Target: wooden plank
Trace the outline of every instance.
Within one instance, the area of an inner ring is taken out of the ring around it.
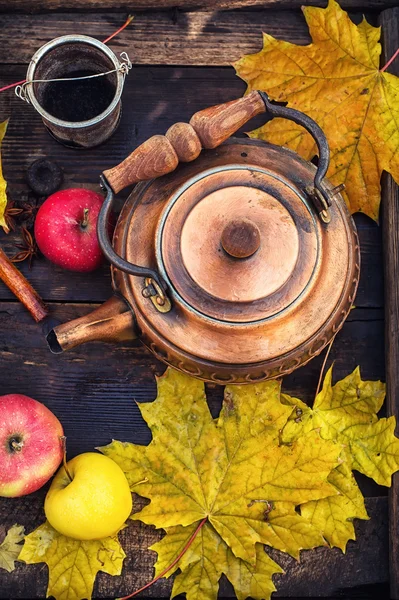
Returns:
[[[165,368],[140,342],[124,343],[116,345],[97,343],[86,344],[60,355],[52,355],[48,348],[41,325],[35,324],[27,311],[18,303],[2,302],[0,306],[0,388],[2,394],[19,392],[33,397],[49,406],[64,424],[71,456],[109,442],[113,438],[146,444],[150,440],[148,431],[133,400],[150,401],[157,395],[154,374],[163,372]],[[383,315],[381,310],[355,309],[351,313],[343,329],[337,337],[331,352],[331,361],[335,360],[334,380],[342,379],[360,364],[363,379],[380,379],[384,377],[383,328]],[[317,357],[304,367],[284,378],[284,390],[293,395],[312,402],[320,371],[322,357]],[[50,304],[50,316],[59,322],[66,322],[90,312],[95,306],[84,304]],[[210,408],[216,417],[220,408],[223,390],[222,386],[208,385]]]
[[[350,587],[383,584],[388,580],[388,534],[387,499],[383,497],[366,498],[366,506],[370,516],[370,521],[355,521],[357,542],[349,542],[346,554],[337,549],[319,548],[309,551],[303,551],[299,562],[285,554],[273,550],[272,556],[285,569],[285,574],[276,576],[275,583],[278,590],[272,597],[326,597],[333,596],[346,597],[345,590],[349,593],[347,597],[353,599],[354,595],[349,592]],[[161,538],[160,532],[138,522],[131,522],[128,528],[119,535],[127,555],[121,577],[113,577],[100,573],[97,578],[93,598],[105,598],[122,597],[152,580],[156,554],[146,548]],[[13,573],[0,572],[1,597],[24,598],[45,598],[47,570],[43,564],[25,566],[20,562]],[[0,499],[0,523],[8,528],[16,522],[25,525],[28,533],[44,522],[43,502],[45,489],[37,493],[20,499]],[[170,596],[172,580],[161,579],[140,597],[151,598],[166,598]],[[232,588],[226,580],[222,579],[219,598],[235,598]],[[136,510],[144,504],[139,499],[135,505]],[[364,588],[362,598],[373,597],[364,594]]]
[[[0,12],[12,13],[17,12],[40,12],[69,10],[78,11],[103,11],[107,10],[114,11],[126,11],[130,13],[137,10],[164,10],[169,9],[190,10],[211,10],[234,9],[256,7],[263,9],[278,9],[291,10],[295,8],[299,8],[303,5],[326,6],[328,0],[40,0],[14,0],[10,2],[6,0],[0,0]],[[354,9],[381,10],[396,5],[396,0],[345,0],[341,0],[340,5],[346,9]]]
[[[262,30],[278,38],[287,39],[296,44],[307,44],[310,40],[307,26],[301,11],[297,9],[289,12],[281,11],[250,11],[174,12],[170,11],[162,12],[139,13],[129,27],[109,44],[116,54],[127,51],[134,65],[146,64],[159,65],[192,65],[223,66],[229,65],[245,54],[257,52],[262,48]],[[51,13],[44,15],[22,15],[17,18],[13,15],[7,14],[1,17],[0,47],[7,51],[2,53],[1,62],[11,64],[28,63],[36,50],[50,40],[61,35],[72,34],[85,34],[102,40],[119,28],[123,21],[123,16],[113,13],[99,14],[80,14],[77,19],[74,13]]]
[[[233,69],[226,68],[160,67],[136,67],[127,81],[123,99],[123,112],[120,128],[106,144],[88,151],[78,151],[67,148],[55,142],[48,134],[36,112],[10,92],[0,94],[3,110],[0,109],[0,120],[11,113],[11,119],[2,150],[4,173],[7,180],[9,197],[22,200],[28,193],[25,175],[27,166],[38,157],[48,155],[63,167],[65,176],[64,187],[77,187],[84,186],[99,191],[98,178],[101,171],[123,160],[135,147],[153,134],[165,132],[170,125],[177,121],[188,120],[194,112],[202,108],[241,96],[246,88],[243,82],[235,76]],[[106,266],[90,276],[63,271],[43,259],[38,259],[30,272],[25,264],[20,265],[21,270],[46,300],[85,302],[98,302],[106,300],[111,292],[109,270]],[[378,308],[383,306],[382,282],[381,231],[369,218],[358,214],[355,218],[358,225],[363,265],[356,305],[360,307]],[[3,67],[0,77],[0,86],[24,76],[24,68],[8,65]],[[10,257],[15,253],[15,236],[0,232],[0,243]],[[0,282],[0,300],[12,299],[11,293]],[[253,121],[254,128],[262,122],[261,118]]]
[[[384,264],[385,314],[385,348],[387,392],[387,409],[388,415],[394,415],[398,422],[399,416],[399,292],[398,288],[399,268],[399,189],[391,177],[385,173],[383,178],[382,189],[382,217]],[[390,597],[399,600],[399,472],[393,476],[393,482],[389,495],[389,539],[390,561]],[[382,64],[386,63],[399,46],[399,8],[383,11],[380,18],[383,34],[383,45]],[[399,75],[399,61],[395,60],[389,68],[389,72]]]

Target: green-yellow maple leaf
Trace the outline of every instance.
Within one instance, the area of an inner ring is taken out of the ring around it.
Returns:
[[[367,520],[369,518],[364,504],[364,499],[352,473],[350,466],[350,460],[344,462],[333,470],[327,480],[339,490],[340,495],[330,497],[316,501],[306,503],[301,506],[301,514],[318,529],[322,532],[325,539],[329,542],[331,546],[335,546],[345,551],[348,540],[355,540],[355,532],[353,522],[354,518]]]
[[[0,568],[12,573],[15,568],[15,562],[17,559],[21,550],[21,545],[18,544],[24,539],[24,527],[16,524],[15,523],[7,532],[4,539],[0,544]]]
[[[98,571],[102,571],[111,575],[121,575],[123,561],[126,555],[119,542],[117,535],[99,540],[81,541],[66,537],[54,530],[49,523],[45,522],[25,538],[25,542],[18,559],[29,564],[46,562],[49,570],[49,581],[47,591],[47,597],[52,596],[57,600],[75,600],[90,599],[92,594],[94,582]]]
[[[1,144],[7,130],[8,120],[0,123],[0,225],[8,234],[9,229],[5,220],[4,215],[7,204],[7,199],[6,192],[7,184],[4,178],[2,170],[1,153]]]
[[[317,396],[312,409],[295,399],[289,400],[285,394],[283,401],[298,406],[284,428],[282,440],[286,442],[301,438],[313,430],[320,430],[321,438],[337,441],[344,445],[352,468],[374,479],[378,484],[387,486],[391,485],[391,476],[399,467],[399,439],[394,436],[396,422],[395,417],[377,419],[377,413],[383,403],[385,395],[385,385],[377,381],[361,381],[359,368],[332,387],[332,366],[326,375],[321,392]],[[298,408],[301,412],[300,418],[296,417]]]
[[[383,170],[391,173],[395,180],[399,181],[399,77],[379,70],[380,44],[380,28],[371,26],[365,19],[356,26],[334,0],[330,0],[326,9],[305,6],[303,10],[313,42],[305,46],[299,46],[273,37],[265,33],[263,37],[263,48],[259,53],[245,56],[235,63],[237,74],[248,83],[248,91],[258,89],[266,91],[273,100],[287,102],[288,106],[302,111],[314,119],[325,132],[330,145],[331,159],[328,176],[335,185],[345,184],[344,196],[352,212],[363,211],[377,221],[380,201],[380,178]],[[314,140],[303,128],[287,120],[275,119],[250,134],[251,136],[289,147],[308,159],[317,153]]]
[[[246,583],[240,592],[242,598],[259,584],[258,598],[268,598],[272,589],[266,581],[270,562],[260,554],[257,545],[269,544],[296,557],[302,548],[310,548],[324,543],[319,530],[294,511],[296,505],[337,494],[337,489],[326,481],[331,471],[338,465],[342,445],[322,439],[317,431],[311,431],[289,445],[280,444],[279,435],[293,408],[280,402],[280,384],[274,381],[248,386],[226,386],[224,403],[218,420],[212,418],[206,400],[203,383],[170,369],[158,381],[158,396],[154,402],[139,405],[142,415],[152,430],[153,440],[147,447],[115,441],[100,450],[120,464],[134,492],[151,499],[150,505],[131,517],[167,530],[181,526],[186,529],[207,518],[203,534],[218,541],[218,547],[227,546],[232,555],[227,561],[226,552],[214,555],[213,573],[202,585],[212,590],[206,598],[216,598],[217,590],[212,581],[230,569],[231,579],[241,574]],[[181,592],[184,581],[185,591],[196,588],[200,570],[203,577],[204,562],[203,558],[189,576],[184,570],[176,585]],[[240,561],[241,566],[233,565],[233,559]],[[177,563],[180,568],[185,564],[184,560]],[[167,535],[162,547],[168,546]]]
[[[321,391],[316,398],[312,409],[298,399],[283,395],[282,401],[295,408],[283,429],[282,442],[289,443],[317,429],[324,439],[334,440],[342,444],[345,448],[342,456],[344,463],[332,471],[328,478],[329,482],[339,490],[341,495],[302,505],[301,514],[320,529],[329,543],[344,550],[348,541],[355,538],[352,522],[354,518],[368,519],[363,498],[350,470],[355,469],[372,478],[381,485],[390,486],[391,476],[399,467],[399,440],[394,434],[396,421],[394,417],[378,419],[377,413],[383,404],[385,393],[385,385],[377,381],[361,381],[359,368],[332,387],[332,366],[327,373]]]
[[[214,599],[220,577],[224,573],[230,581],[234,587],[238,600],[243,600],[250,596],[256,599],[269,598],[271,593],[276,589],[272,580],[272,575],[284,572],[265,552],[261,544],[256,544],[256,564],[255,568],[244,561],[235,557],[229,547],[210,525],[206,523],[192,544],[176,566],[167,574],[168,578],[180,567],[181,573],[175,578],[171,598],[181,593],[186,593],[187,600],[210,600]],[[180,526],[167,529],[165,537],[150,548],[158,553],[158,559],[155,565],[155,575],[162,573],[180,553],[185,546],[196,529],[195,524],[187,527]]]

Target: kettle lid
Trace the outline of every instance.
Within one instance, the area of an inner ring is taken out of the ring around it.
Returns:
[[[169,201],[160,219],[156,237],[158,266],[164,278],[193,310],[217,320],[241,323],[268,318],[284,310],[298,299],[312,283],[321,255],[321,226],[309,199],[304,192],[280,174],[256,165],[229,164],[216,166],[200,173],[184,183]]]

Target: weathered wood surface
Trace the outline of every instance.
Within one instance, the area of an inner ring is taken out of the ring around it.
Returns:
[[[175,12],[171,11],[161,12],[139,13],[125,31],[112,40],[109,44],[116,54],[122,51],[127,51],[134,65],[148,64],[159,65],[227,66],[245,54],[258,52],[262,47],[262,31],[280,39],[288,39],[293,43],[305,45],[311,41],[307,26],[300,8],[288,12],[279,10],[267,11],[249,11]],[[84,34],[103,40],[121,25],[123,18],[115,13],[78,15],[69,13],[51,13],[44,15],[24,15],[18,16],[6,14],[1,17],[0,47],[6,50],[0,60],[5,64],[28,63],[37,49],[50,40],[61,35],[74,34]],[[352,19],[359,23],[363,15],[359,12],[351,15]],[[375,21],[371,15],[368,20]],[[27,27],[31,33],[26,35]]]
[[[357,542],[349,542],[346,554],[337,549],[319,548],[315,550],[302,552],[300,562],[282,553],[273,550],[272,556],[285,570],[285,574],[276,576],[274,580],[278,590],[272,597],[300,598],[304,596],[354,598],[352,587],[380,584],[376,589],[381,600],[387,591],[384,585],[388,578],[388,530],[386,498],[372,497],[366,500],[366,506],[370,517],[370,521],[355,521]],[[156,554],[146,548],[161,538],[161,532],[137,522],[133,522],[119,535],[127,555],[121,577],[110,577],[102,572],[97,576],[93,598],[109,598],[120,597],[132,592],[151,580]],[[2,598],[44,598],[47,580],[47,567],[43,564],[25,566],[19,563],[14,573],[0,576]],[[8,527],[17,522],[25,525],[28,533],[44,521],[43,502],[44,490],[35,495],[13,500],[0,499],[0,522]],[[155,598],[169,597],[172,584],[171,580],[161,579],[140,597]],[[220,598],[233,598],[232,588],[226,579],[221,579]],[[364,590],[361,598],[371,598],[370,594],[364,596]]]
[[[125,31],[112,40],[109,45],[116,52],[127,51],[134,65],[144,64],[163,65],[195,65],[220,66],[229,65],[246,53],[258,52],[262,46],[262,30],[280,38],[287,37],[294,43],[305,44],[310,41],[306,22],[299,8],[290,12],[280,11],[243,11],[238,13],[231,11],[193,12],[177,12],[173,11],[141,13],[137,14],[134,20]],[[51,13],[44,15],[24,15],[18,16],[6,14],[1,17],[0,48],[6,50],[1,58],[1,62],[11,64],[29,62],[35,51],[48,41],[61,35],[72,34],[84,34],[103,40],[121,26],[124,16],[114,13],[94,14]],[[26,32],[29,27],[31,34],[27,36]]]
[[[280,10],[266,11],[247,11],[177,12],[173,11],[138,13],[128,28],[110,42],[110,46],[116,54],[127,51],[134,65],[146,65],[225,66],[230,65],[245,54],[259,52],[262,47],[262,31],[280,39],[288,39],[293,43],[304,45],[311,41],[302,11],[298,8],[289,12]],[[37,49],[50,40],[61,35],[74,34],[84,34],[103,40],[123,24],[123,16],[114,13],[94,14],[51,13],[43,15],[24,15],[18,16],[6,14],[1,17],[0,47],[6,50],[0,60],[5,64],[28,63]],[[351,18],[356,22],[361,22],[362,12],[351,13]],[[376,19],[375,15],[368,15],[368,20],[373,24]],[[28,27],[31,35],[25,35]]]
[[[181,5],[180,1],[143,0],[146,9],[156,4],[157,12],[137,15],[135,22],[111,45],[117,52],[128,49],[135,64],[209,65],[199,68],[184,66],[135,66],[126,82],[121,126],[109,142],[98,148],[80,152],[62,147],[49,137],[35,111],[11,93],[0,94],[0,120],[13,113],[3,148],[4,166],[11,197],[20,198],[26,194],[25,169],[38,156],[49,155],[61,164],[65,173],[65,187],[82,186],[98,189],[98,173],[120,162],[133,148],[155,133],[164,133],[175,121],[188,120],[196,110],[239,97],[246,87],[230,67],[208,67],[225,64],[244,53],[259,50],[262,30],[297,43],[307,43],[309,38],[299,7],[303,0],[262,1],[262,7],[274,10],[216,11],[221,3],[189,0],[183,4],[189,9],[200,5],[206,12],[158,11],[165,7]],[[156,396],[155,374],[165,370],[140,343],[116,346],[92,344],[59,356],[49,354],[42,330],[4,287],[0,285],[0,383],[3,394],[17,391],[39,399],[58,415],[65,427],[70,457],[108,442],[113,438],[147,444],[151,436],[133,400],[150,401]],[[278,580],[278,597],[325,596],[376,598],[388,597],[388,538],[386,490],[360,476],[359,483],[367,499],[371,522],[357,522],[358,543],[350,543],[347,554],[322,548],[303,554],[300,564],[284,556],[282,564],[288,572]],[[364,378],[384,379],[382,263],[380,229],[366,217],[356,217],[360,236],[363,266],[356,306],[334,343],[330,360],[335,360],[334,377],[339,380],[360,363]],[[0,16],[0,86],[25,78],[27,62],[36,48],[53,36],[80,31],[103,39],[121,24],[124,16],[119,13],[95,14],[94,10],[107,8],[111,0],[73,1],[73,8],[94,12],[68,15],[55,12],[39,16]],[[90,276],[65,272],[40,258],[30,273],[25,264],[20,268],[50,304],[51,318],[62,322],[84,314],[109,297],[111,291],[109,271],[106,266]],[[98,576],[94,597],[113,597],[125,594],[151,580],[154,554],[144,549],[158,536],[152,529],[135,523],[121,534],[129,555],[122,577]],[[43,565],[25,567],[20,564],[14,574],[0,573],[0,597],[38,598],[45,595],[46,569]],[[31,530],[43,521],[42,503],[45,490],[31,496],[15,500],[0,499],[0,523],[11,525],[18,520]],[[316,388],[322,357],[284,379],[284,389],[311,402]],[[50,3],[16,0],[11,4],[0,0],[0,11],[68,9],[73,0],[54,0]],[[391,2],[349,0],[341,5],[364,11],[390,5]],[[211,410],[215,416],[221,405],[222,387],[208,385],[207,390]],[[169,597],[170,583],[163,579],[142,596],[154,598]],[[0,243],[11,256],[15,236],[0,234]],[[220,597],[234,597],[230,585],[222,581]],[[247,3],[223,0],[228,7],[256,5],[257,0]],[[124,8],[128,4],[115,0],[113,9]],[[127,8],[131,13],[138,4],[135,0]],[[286,7],[295,7],[295,11],[281,12]],[[260,118],[254,120],[253,127],[260,125]]]
[[[395,416],[398,423],[399,415],[399,289],[398,285],[399,277],[399,188],[389,175],[385,173],[382,186],[382,221],[384,268],[385,311],[385,346],[387,397],[387,414]],[[393,484],[389,494],[389,525],[390,597],[399,600],[399,476],[397,472],[393,477]],[[382,61],[386,63],[399,46],[399,7],[382,12],[380,20],[383,30],[383,39],[384,43]],[[389,68],[389,72],[399,76],[399,62],[395,61]]]
[[[291,10],[295,8],[299,8],[303,5],[326,6],[328,0],[40,0],[11,0],[0,0],[0,11],[11,13],[18,12],[40,12],[69,10],[76,11],[126,11],[131,12],[137,10],[165,10],[169,9],[185,11],[190,10],[228,10],[254,7],[263,10],[278,9]],[[397,5],[395,0],[341,0],[340,4],[344,9],[380,10]]]

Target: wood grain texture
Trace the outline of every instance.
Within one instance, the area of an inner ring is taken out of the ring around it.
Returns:
[[[308,28],[299,6],[287,12],[276,6],[274,10],[244,11],[218,11],[213,6],[209,12],[191,12],[171,11],[138,13],[132,23],[109,44],[116,54],[127,50],[134,65],[228,66],[245,54],[259,52],[262,46],[262,31],[266,32],[279,39],[288,39],[293,43],[305,45],[310,42]],[[84,34],[103,40],[121,25],[123,17],[116,12],[100,14],[51,13],[43,15],[16,15],[5,14],[1,16],[0,47],[5,50],[1,57],[1,63],[16,64],[28,63],[37,49],[50,40],[61,35],[72,34]],[[350,16],[359,23],[363,13],[353,12]],[[374,23],[375,17],[368,14],[368,20]],[[134,78],[134,70],[129,77]],[[24,34],[29,28],[29,35]]]
[[[106,144],[88,151],[79,151],[64,147],[50,137],[36,112],[16,97],[12,92],[0,94],[0,119],[11,114],[8,131],[3,143],[2,156],[5,176],[8,182],[9,197],[16,199],[25,198],[29,191],[25,178],[26,169],[33,160],[46,155],[57,161],[64,170],[64,187],[87,187],[99,192],[99,176],[102,171],[120,162],[138,145],[154,134],[165,132],[173,123],[184,120],[188,121],[197,110],[239,97],[245,90],[245,84],[235,76],[233,69],[228,68],[158,67],[136,67],[132,79],[128,79],[122,101],[123,107],[120,127]],[[99,302],[107,299],[111,292],[109,269],[106,265],[89,276],[65,271],[42,258],[34,261],[31,272],[23,262],[19,267],[42,297],[46,300],[85,302]],[[380,229],[367,217],[357,214],[355,218],[359,231],[362,259],[361,279],[355,305],[360,307],[383,307],[382,278],[381,239]],[[3,66],[1,70],[0,84],[4,85],[24,76],[24,67]],[[18,237],[14,234],[5,235],[0,231],[0,243],[10,257],[15,253],[14,243]],[[0,283],[0,299],[11,299],[12,295],[6,287]],[[265,119],[261,114],[243,129],[260,125]],[[127,192],[122,192],[120,198],[126,198]],[[144,95],[146,102],[141,101]]]
[[[388,539],[387,499],[383,497],[366,498],[366,506],[371,519],[367,521],[355,521],[357,542],[349,542],[346,554],[337,549],[320,548],[302,552],[300,562],[280,552],[273,551],[272,556],[283,568],[285,573],[274,578],[278,590],[272,597],[298,598],[303,596],[324,597],[334,596],[354,598],[349,589],[359,585],[363,587],[362,599],[374,597],[364,593],[368,586],[379,584],[379,590],[385,590],[383,586],[389,576],[387,567]],[[146,548],[162,538],[162,533],[139,522],[132,522],[119,536],[127,555],[121,577],[112,577],[100,572],[96,581],[93,598],[106,598],[119,597],[132,592],[151,580],[156,554]],[[1,597],[34,599],[46,597],[47,569],[44,564],[26,566],[18,562],[14,573],[0,572]],[[43,501],[46,489],[26,497],[12,500],[0,498],[0,524],[8,528],[16,522],[25,526],[28,533],[44,522]],[[140,596],[147,598],[166,598],[170,596],[173,578],[162,579]],[[221,582],[219,598],[235,598],[232,588],[224,577]],[[144,501],[135,496],[134,511],[143,507]]]
[[[395,183],[390,175],[384,172],[382,186],[382,218],[384,269],[385,315],[385,349],[387,393],[387,413],[399,419],[399,291],[398,287],[399,273],[399,188]],[[393,483],[389,493],[389,528],[390,598],[399,600],[399,472],[393,475]],[[382,64],[386,63],[399,46],[399,8],[395,8],[383,12],[380,17],[383,33],[383,47]],[[399,77],[399,61],[395,60],[387,70]]]
[[[265,112],[265,106],[258,92],[253,91],[249,95],[196,112],[191,118],[188,127],[182,128],[183,123],[174,124],[168,130],[167,135],[155,135],[146,140],[119,164],[103,172],[105,177],[116,194],[128,186],[138,182],[160,177],[174,171],[179,163],[179,155],[183,157],[183,162],[189,162],[199,155],[195,152],[185,152],[185,148],[190,148],[191,143],[195,141],[195,146],[210,149],[217,147],[235,133],[250,120],[257,115]],[[181,139],[177,140],[173,133],[175,125],[179,126]],[[197,140],[193,139],[194,134],[198,135]]]
[[[177,155],[180,162],[190,162],[196,159],[199,155],[202,149],[200,140],[194,128],[189,123],[181,122],[177,122],[168,129],[165,135],[172,145]]]
[[[190,123],[197,133],[203,147],[209,149],[215,148],[235,133],[241,127],[247,124],[253,117],[266,112],[265,104],[257,91],[253,91],[248,95],[226,103],[203,109],[195,113],[190,119]]]
[[[0,11],[11,13],[18,12],[40,12],[69,10],[76,11],[101,11],[110,10],[114,11],[155,10],[170,9],[207,11],[217,9],[236,9],[256,7],[266,10],[275,9],[291,10],[306,5],[320,6],[324,7],[328,4],[326,0],[40,0],[13,0],[9,2],[5,0],[0,0]],[[341,0],[340,5],[346,9],[362,9],[366,6],[368,10],[382,10],[396,5],[395,0],[368,0],[366,4],[365,0]]]
[[[171,143],[165,135],[155,135],[146,140],[119,164],[103,172],[115,194],[129,186],[140,181],[144,181],[165,175],[175,170],[179,162],[178,157]]]
[[[173,11],[138,13],[130,26],[108,44],[117,53],[127,51],[134,65],[194,65],[225,66],[240,58],[243,54],[258,52],[262,46],[262,30],[282,39],[287,38],[295,43],[306,44],[310,39],[304,18],[299,8],[288,12],[278,10],[266,11],[217,11],[212,5],[209,12],[187,12]],[[1,16],[0,48],[4,49],[1,56],[1,63],[16,64],[28,63],[36,50],[48,41],[61,35],[72,34],[84,34],[103,40],[123,23],[123,15],[114,12],[101,14],[50,13],[43,15],[16,15],[5,14]],[[135,77],[132,71],[130,78]]]
[[[137,14],[133,24],[109,44],[118,53],[127,49],[135,66],[127,79],[120,128],[107,143],[88,152],[64,148],[49,137],[36,113],[11,93],[0,94],[0,120],[13,113],[3,148],[4,166],[11,196],[18,199],[29,193],[25,180],[26,167],[35,159],[46,154],[59,162],[65,171],[65,187],[85,186],[98,191],[98,174],[121,161],[136,147],[152,135],[165,132],[176,121],[187,121],[195,111],[242,96],[246,85],[236,77],[232,68],[215,68],[261,48],[261,30],[302,45],[310,42],[300,4],[319,4],[311,0],[255,0],[245,1],[175,0],[49,0],[42,2],[31,0],[0,0],[0,10],[19,12],[19,16],[2,14],[0,33],[0,86],[25,78],[27,63],[37,48],[50,39],[66,33],[84,33],[103,39],[122,24],[125,16],[117,11],[134,11],[137,6],[157,8],[157,12]],[[4,285],[0,285],[0,379],[2,394],[19,391],[43,401],[63,422],[68,439],[69,458],[114,438],[148,444],[151,435],[133,401],[151,401],[156,395],[155,375],[165,369],[138,341],[113,345],[94,343],[54,357],[48,350],[43,333]],[[279,581],[277,597],[336,596],[343,598],[387,598],[388,535],[386,490],[361,476],[358,481],[366,496],[382,496],[366,499],[371,521],[355,523],[359,542],[349,544],[347,555],[322,548],[302,554],[301,563],[285,558],[281,561],[287,572]],[[362,275],[355,306],[332,348],[330,360],[335,360],[334,377],[339,380],[360,363],[363,378],[384,379],[383,310],[381,239],[380,229],[365,216],[357,216],[362,254]],[[61,322],[85,315],[111,295],[109,270],[107,266],[88,276],[66,272],[39,258],[30,273],[25,264],[19,266],[39,292],[50,304],[51,319]],[[135,523],[121,534],[128,556],[122,577],[114,578],[100,573],[93,597],[116,597],[127,593],[151,580],[155,554],[145,549],[160,535],[149,527]],[[19,566],[12,575],[0,570],[0,598],[43,598],[47,574],[45,565]],[[0,499],[0,524],[25,523],[29,532],[43,521],[44,490],[22,499]],[[284,379],[284,390],[311,402],[317,384],[322,356]],[[342,0],[341,5],[362,12],[396,4],[396,0]],[[215,417],[221,405],[222,387],[207,385],[210,409]],[[171,583],[162,579],[143,596],[160,599],[169,596]],[[11,256],[15,236],[0,234],[0,243]],[[223,579],[219,597],[234,598],[231,587]],[[259,7],[263,10],[219,11],[221,6],[232,8],[240,6]],[[171,6],[189,7],[190,11],[159,10]],[[256,117],[250,128],[259,126],[264,118]],[[21,12],[50,12],[38,15],[25,15]],[[56,11],[71,9],[79,11],[68,14]],[[136,66],[142,65],[176,65],[172,67]],[[198,69],[186,65],[210,65]],[[203,12],[191,12],[199,5]],[[112,9],[108,14],[97,12]]]

